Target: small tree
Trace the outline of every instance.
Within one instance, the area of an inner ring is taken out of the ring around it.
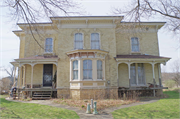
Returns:
[[[173,66],[172,64],[173,68],[174,75],[172,79],[174,81],[175,81],[176,86],[178,87],[180,84],[180,59],[179,59],[175,61],[174,60]]]
[[[171,31],[175,31],[173,32],[178,33],[180,32],[180,0],[132,0],[132,2],[126,6],[122,8],[114,8],[114,13],[117,14],[125,14],[125,20],[131,20],[129,21],[139,22],[143,19],[147,19],[151,17],[156,17],[156,18],[160,16],[161,17],[165,20],[167,21],[167,25]]]

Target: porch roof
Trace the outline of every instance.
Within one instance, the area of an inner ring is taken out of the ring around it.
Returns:
[[[15,61],[19,61],[30,60],[58,60],[59,59],[58,56],[54,55],[55,56],[47,56],[39,55],[35,55],[37,56],[27,57],[23,58],[15,59]]]
[[[164,65],[167,61],[171,59],[172,58],[159,56],[149,55],[118,55],[115,57],[113,57],[117,60],[116,61],[125,62],[129,61],[127,62],[145,62],[143,63],[148,62],[149,62],[164,63]]]
[[[48,56],[44,55],[35,55],[37,56],[27,57],[23,58],[15,59],[15,62],[9,62],[13,65],[16,66],[20,66],[26,64],[34,65],[37,64],[45,64],[52,63],[56,65],[57,65],[58,60],[59,60],[58,56],[54,55],[46,55]]]

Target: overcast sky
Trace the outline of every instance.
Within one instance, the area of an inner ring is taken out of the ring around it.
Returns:
[[[1,6],[0,11],[0,67],[7,67],[11,64],[8,63],[10,62],[14,59],[17,59],[19,56],[19,39],[16,35],[12,33],[13,30],[17,30],[19,29],[18,26],[14,25],[16,24],[16,21],[12,21],[7,15],[8,9],[6,8],[2,8]],[[179,46],[180,47],[178,40],[175,38],[173,33],[168,32],[165,28],[161,28],[158,32],[159,47],[160,51],[160,56],[171,57],[172,59],[167,63],[165,67],[163,67],[163,71],[171,72],[172,70],[171,66],[172,66],[173,61],[177,60],[180,55],[180,53],[177,48]],[[86,15],[91,15],[96,16],[96,15],[100,16],[105,15],[113,15],[111,12],[112,8],[115,7],[123,7],[124,4],[128,4],[128,0],[82,0],[78,2],[82,3],[81,4],[83,11],[86,11]],[[0,71],[0,77],[4,77],[8,75],[5,72],[1,71]],[[152,19],[148,21],[163,21],[163,19],[156,19]],[[1,0],[0,3],[2,2]]]

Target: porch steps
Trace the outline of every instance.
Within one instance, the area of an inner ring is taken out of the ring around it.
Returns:
[[[52,93],[52,91],[35,91],[33,94],[32,99],[38,99],[42,100],[45,99],[43,100],[47,99],[51,99]]]

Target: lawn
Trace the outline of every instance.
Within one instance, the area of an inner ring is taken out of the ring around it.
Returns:
[[[153,103],[142,105],[135,106],[118,110],[117,110],[111,113],[115,119],[120,118],[174,118],[180,118],[180,104],[179,93],[176,91],[165,91],[164,94],[168,95],[168,98],[161,99],[158,101]]]
[[[69,118],[73,119],[78,118],[80,117],[73,111],[72,111],[65,109],[59,108],[48,106],[36,104],[28,103],[24,103],[8,101],[2,96],[0,96],[1,101],[0,104],[0,114],[1,118],[36,118],[40,119],[45,118]]]

